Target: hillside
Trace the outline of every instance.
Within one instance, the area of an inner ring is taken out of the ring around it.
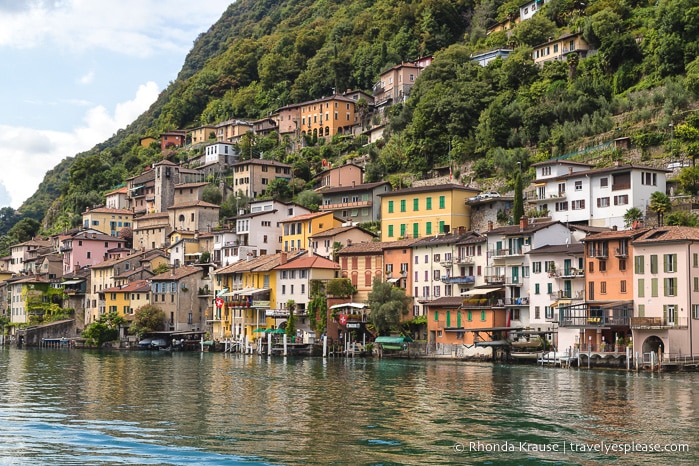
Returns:
[[[66,159],[48,173],[36,193],[20,208],[18,218],[41,220],[46,231],[55,231],[79,224],[79,215],[85,207],[101,203],[104,193],[162,156],[158,149],[138,146],[139,138],[166,130],[190,128],[234,118],[254,119],[266,116],[282,106],[328,95],[335,90],[360,89],[370,93],[380,71],[401,62],[432,54],[436,60],[420,75],[406,104],[393,106],[383,119],[374,118],[370,124],[387,123],[386,141],[376,146],[362,146],[361,141],[330,144],[308,141],[300,154],[289,150],[288,142],[270,138],[248,139],[245,153],[275,158],[296,166],[296,178],[307,182],[323,161],[368,154],[367,180],[424,177],[433,167],[452,163],[461,179],[490,179],[507,189],[519,164],[526,170],[531,163],[604,142],[612,135],[628,135],[647,160],[656,146],[669,153],[669,123],[673,123],[673,155],[695,156],[699,123],[689,110],[699,93],[699,0],[623,1],[593,1],[554,0],[538,3],[538,14],[515,25],[523,2],[422,0],[408,2],[389,0],[292,0],[273,2],[266,0],[239,0],[226,10],[218,22],[196,40],[178,76],[151,107],[129,127],[85,153]],[[549,40],[569,34],[582,36],[594,54],[571,53],[565,61],[550,60],[542,68],[533,62],[533,51]],[[473,54],[499,48],[512,49],[508,58],[482,66],[470,59]],[[509,29],[486,34],[488,28],[509,22]],[[168,154],[173,161],[185,161],[191,153]],[[21,238],[11,235],[3,243]]]

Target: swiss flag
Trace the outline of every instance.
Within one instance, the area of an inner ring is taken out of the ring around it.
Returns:
[[[346,314],[340,314],[339,317],[339,321],[340,325],[346,325],[348,319]]]

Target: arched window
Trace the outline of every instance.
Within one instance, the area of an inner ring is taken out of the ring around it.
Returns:
[[[325,136],[329,136],[330,134],[330,129],[327,125],[325,128]]]

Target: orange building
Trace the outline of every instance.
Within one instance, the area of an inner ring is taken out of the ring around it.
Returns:
[[[472,345],[476,343],[493,341],[493,335],[503,331],[507,325],[505,309],[496,307],[494,298],[477,298],[443,297],[429,303],[427,314],[428,338],[429,343],[460,345]]]
[[[355,112],[355,101],[342,95],[334,95],[312,101],[301,103],[299,112],[300,120],[300,128],[301,135],[309,135],[320,137],[329,137],[339,134],[352,134],[351,128],[359,123],[358,116]]]

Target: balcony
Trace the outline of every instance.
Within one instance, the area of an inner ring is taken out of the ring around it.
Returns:
[[[371,207],[373,204],[373,202],[369,200],[367,201],[347,202],[343,203],[343,202],[338,203],[324,204],[318,207],[321,210],[334,210],[350,208],[354,208]]]
[[[501,258],[513,256],[518,256],[524,254],[524,248],[520,247],[509,249],[493,249],[488,252],[489,256],[493,258]]]
[[[471,284],[475,283],[475,276],[442,276],[440,280],[446,284]]]
[[[601,249],[595,249],[591,251],[590,257],[593,258],[599,259],[601,260],[608,259],[609,255],[608,253],[608,249],[604,248],[599,248]]]
[[[560,290],[549,294],[549,298],[553,300],[565,299],[570,300],[584,300],[585,296],[584,290],[579,290],[575,291],[571,290]]]
[[[661,317],[632,317],[631,320],[630,325],[632,329],[663,329],[681,327],[687,327],[687,317],[682,317],[676,318],[674,322],[669,322]]]
[[[527,297],[515,297],[511,298],[505,298],[504,302],[505,306],[528,306],[529,304],[529,298]]]
[[[500,307],[504,307],[504,301],[501,299],[475,298],[464,298],[462,304],[462,309],[478,309]]]
[[[505,282],[505,275],[496,274],[494,275],[485,275],[484,279],[485,279],[486,283],[491,284],[504,284]]]
[[[464,257],[460,257],[456,258],[456,263],[460,265],[474,264],[476,259],[472,256],[466,256]]]
[[[615,251],[615,257],[620,258],[628,258],[628,249],[626,248],[616,248]]]
[[[447,267],[451,267],[453,263],[453,260],[449,259],[451,260],[442,260],[440,263],[441,266],[446,268]]]
[[[61,246],[59,249],[59,251],[63,253],[66,252],[71,251],[73,249],[72,246]]]
[[[584,278],[585,274],[583,269],[573,268],[569,268],[563,270],[562,274],[558,275],[559,274],[555,275],[557,279],[558,278],[569,279],[580,278]]]

